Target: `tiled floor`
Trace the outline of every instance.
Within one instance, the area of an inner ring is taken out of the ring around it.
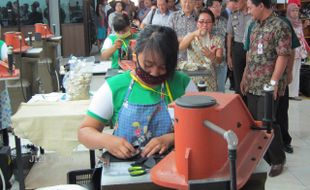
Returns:
[[[290,132],[293,138],[292,144],[294,148],[294,154],[287,154],[287,163],[284,172],[280,176],[272,178],[268,177],[265,187],[266,190],[310,190],[310,132],[310,99],[305,98],[301,101],[296,101],[290,100],[289,117],[290,128]],[[12,189],[18,190],[18,185],[19,184],[15,183]]]

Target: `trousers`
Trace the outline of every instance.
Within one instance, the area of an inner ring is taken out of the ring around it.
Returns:
[[[274,134],[274,138],[271,143],[264,157],[265,160],[271,165],[282,164],[285,162],[286,156],[284,151],[283,150],[283,143],[282,139],[281,130],[279,124],[275,121],[272,126],[272,127]],[[262,121],[264,114],[264,96],[259,96],[248,93],[247,96],[247,103],[249,110],[251,113],[254,119],[257,120]],[[274,103],[274,111],[273,109],[274,117],[277,113],[277,111],[278,101],[280,100],[275,100]]]

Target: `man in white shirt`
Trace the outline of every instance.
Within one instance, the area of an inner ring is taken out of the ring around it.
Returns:
[[[157,7],[159,8],[153,9],[151,10],[143,20],[141,26],[139,27],[143,28],[147,25],[149,24],[165,26],[168,26],[168,19],[171,13],[171,12],[168,8],[168,0],[157,0]]]

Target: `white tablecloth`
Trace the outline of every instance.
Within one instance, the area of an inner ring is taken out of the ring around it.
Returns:
[[[46,102],[42,101],[40,102],[26,103],[22,103],[19,109],[16,113],[12,118],[13,126],[15,135],[21,138],[29,139],[33,143],[38,146],[40,146],[47,150],[51,151],[55,151],[64,154],[70,154],[72,151],[79,143],[77,139],[77,131],[83,120],[87,109],[90,102],[89,100],[83,100],[79,101],[72,101]]]

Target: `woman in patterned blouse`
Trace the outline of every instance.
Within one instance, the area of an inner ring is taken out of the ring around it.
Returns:
[[[207,91],[217,91],[217,85],[215,67],[216,64],[220,64],[222,59],[223,53],[223,41],[217,36],[211,34],[212,29],[215,19],[213,13],[208,9],[204,9],[199,12],[197,23],[197,30],[193,32],[186,35],[180,43],[179,48],[181,50],[187,49],[188,62],[180,62],[178,66],[180,70],[191,71],[202,71],[203,75],[197,76],[192,77],[195,83],[202,81],[204,81],[207,86]]]
[[[295,55],[292,74],[293,74],[292,81],[289,85],[289,98],[297,100],[302,100],[298,97],[299,95],[299,82],[300,74],[301,60],[307,57],[308,55],[307,49],[310,50],[310,49],[305,39],[303,31],[303,27],[302,22],[299,18],[299,9],[300,9],[297,4],[293,3],[292,3],[288,5],[287,10],[287,17],[290,21],[298,38],[301,45],[301,46],[296,48],[295,51]]]

